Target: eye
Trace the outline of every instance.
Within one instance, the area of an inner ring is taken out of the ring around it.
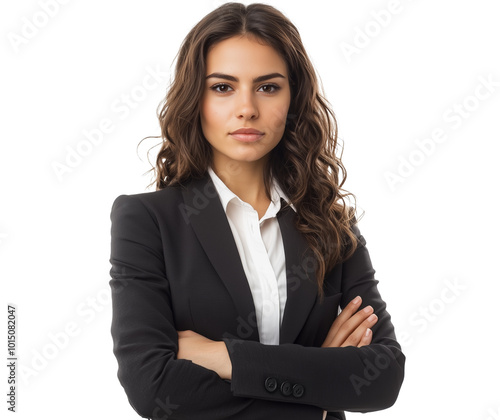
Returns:
[[[230,89],[233,89],[227,84],[223,83],[219,83],[209,88],[212,90],[218,93],[225,93],[229,92]]]
[[[270,94],[275,93],[281,89],[281,87],[275,84],[265,84],[260,87],[259,90],[261,90],[265,93]]]

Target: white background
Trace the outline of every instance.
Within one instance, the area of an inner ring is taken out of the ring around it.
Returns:
[[[497,238],[499,233],[498,171],[500,90],[500,48],[499,2],[491,0],[310,1],[269,1],[296,23],[337,117],[348,175],[345,187],[356,195],[360,211],[366,211],[360,223],[386,301],[407,358],[406,377],[397,403],[388,410],[364,415],[348,414],[349,419],[500,419],[498,312],[499,283]],[[182,40],[193,25],[222,1],[74,1],[61,5],[48,16],[39,1],[2,2],[1,10],[1,153],[0,262],[3,323],[7,324],[7,302],[18,305],[19,390],[17,419],[100,419],[138,419],[116,377],[117,364],[111,350],[109,282],[110,208],[117,195],[144,192],[151,180],[146,152],[158,139],[146,140],[135,150],[142,137],[160,134],[155,111],[167,89],[170,68]],[[112,127],[92,149],[85,149],[85,132],[95,133],[104,120]],[[427,155],[417,145],[439,128],[444,134],[444,142],[427,141]],[[141,88],[144,77],[155,68],[162,73],[155,87]],[[6,413],[7,370],[2,371],[2,416]],[[402,177],[392,188],[387,179],[388,172]],[[67,164],[73,162],[62,175],[53,168]],[[134,93],[131,105],[124,105],[122,97]],[[69,158],[78,147],[87,156]],[[490,79],[490,89],[478,86]]]

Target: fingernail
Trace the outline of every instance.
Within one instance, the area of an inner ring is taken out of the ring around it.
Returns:
[[[361,299],[360,296],[356,296],[358,297],[354,298],[352,302],[354,303],[352,304],[357,304],[359,303]]]
[[[370,305],[369,305],[362,310],[366,313],[367,313],[371,312],[373,309]]]
[[[367,337],[371,334],[371,330],[369,327],[366,331],[365,336]]]
[[[375,314],[373,314],[368,317],[368,321],[371,322],[375,321],[377,317]]]

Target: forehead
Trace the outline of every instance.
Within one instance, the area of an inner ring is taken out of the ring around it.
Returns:
[[[210,48],[207,54],[206,63],[206,68],[207,74],[215,72],[221,72],[232,75],[244,77],[245,76],[253,77],[274,72],[279,72],[286,76],[287,70],[286,63],[277,51],[272,47],[263,43],[253,37],[243,36],[236,36],[219,42]]]

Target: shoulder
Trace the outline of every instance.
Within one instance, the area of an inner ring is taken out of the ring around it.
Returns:
[[[148,215],[154,219],[167,215],[177,208],[182,201],[182,186],[167,187],[161,190],[132,194],[121,194],[114,199],[111,209],[111,218],[114,215],[129,215],[147,217]]]
[[[204,187],[207,182],[207,178],[201,179],[191,179],[182,184],[178,184],[173,186],[168,186],[160,190],[133,194],[122,194],[115,198],[112,205],[111,216],[128,214],[129,216],[145,218],[149,217],[156,221],[166,221],[175,222],[179,217],[183,217],[184,208],[194,199],[196,203],[204,193]]]
[[[122,194],[116,197],[113,203],[113,207],[118,204],[129,203],[141,203],[148,207],[152,207],[165,204],[176,200],[182,199],[181,189],[184,187],[180,186],[170,186],[160,190],[133,194]]]

